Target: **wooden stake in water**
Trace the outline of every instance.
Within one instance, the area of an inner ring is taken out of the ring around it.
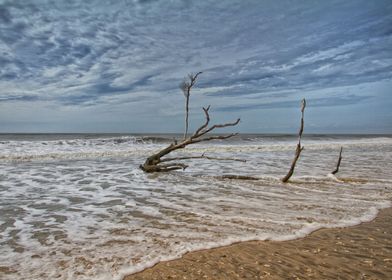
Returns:
[[[301,109],[301,113],[302,115],[301,120],[301,124],[299,132],[299,136],[298,143],[296,149],[295,156],[293,160],[289,171],[286,176],[281,179],[283,183],[284,182],[287,182],[293,174],[297,161],[298,160],[301,153],[304,148],[305,147],[301,146],[301,139],[304,128],[304,112],[306,105],[306,100],[304,99],[302,100]]]
[[[342,158],[342,153],[343,147],[341,147],[338,160],[335,170],[330,173],[334,174],[338,173]]]

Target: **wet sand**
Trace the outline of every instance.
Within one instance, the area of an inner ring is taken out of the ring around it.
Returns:
[[[376,219],[370,222],[347,228],[327,229],[319,230],[304,238],[290,241],[279,242],[271,241],[253,241],[234,244],[229,246],[189,253],[177,260],[160,263],[139,273],[125,277],[124,280],[147,279],[262,279],[392,279],[392,207],[381,211]]]

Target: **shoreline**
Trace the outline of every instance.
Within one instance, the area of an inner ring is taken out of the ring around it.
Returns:
[[[125,276],[122,280],[162,279],[276,279],[392,279],[392,226],[392,207],[379,210],[377,217],[369,222],[364,222],[354,226],[339,228],[325,228],[317,230],[302,238],[285,241],[252,241],[240,242],[226,246],[196,251],[187,253],[178,259],[160,262],[153,266],[137,273]]]

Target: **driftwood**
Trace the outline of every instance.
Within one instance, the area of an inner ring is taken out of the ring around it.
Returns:
[[[204,153],[200,156],[190,156],[180,157],[166,158],[161,160],[161,162],[165,162],[169,161],[178,160],[197,159],[205,159],[212,160],[229,161],[234,161],[245,162],[247,161],[243,159],[229,158],[223,158],[207,156]]]
[[[215,178],[223,179],[227,179],[244,180],[260,180],[260,178],[250,176],[240,175],[223,175]]]
[[[286,182],[287,182],[294,172],[295,167],[300,155],[300,154],[304,148],[301,144],[301,138],[303,133],[304,127],[304,112],[306,105],[306,100],[304,99],[302,100],[301,113],[302,114],[301,121],[301,127],[300,125],[298,144],[297,144],[295,156],[293,160],[289,171],[285,177],[281,179],[281,181]],[[228,174],[230,175],[225,175],[216,177],[216,178],[223,179],[246,180],[260,180],[260,178],[251,176],[241,175],[234,175]]]
[[[299,158],[301,153],[304,148],[305,147],[301,146],[301,138],[303,133],[304,127],[304,112],[306,105],[306,100],[304,99],[302,100],[301,111],[302,116],[301,119],[301,124],[299,132],[298,145],[297,143],[296,149],[295,156],[293,160],[289,171],[286,176],[281,179],[283,183],[284,182],[287,182],[290,178],[293,175],[296,164]]]
[[[218,128],[220,128],[232,126],[236,126],[240,121],[238,118],[235,122],[222,124],[217,124],[209,126],[210,119],[209,112],[210,106],[206,107],[208,108],[203,108],[206,120],[192,135],[186,138],[179,142],[175,141],[167,147],[156,153],[148,157],[144,163],[139,166],[142,170],[148,173],[157,172],[165,172],[182,169],[184,170],[189,166],[182,163],[175,162],[171,162],[181,160],[201,158],[201,159],[224,160],[230,160],[243,161],[243,160],[227,158],[221,158],[209,157],[204,155],[198,156],[181,157],[163,158],[163,157],[174,151],[185,148],[186,146],[197,143],[202,142],[214,140],[221,140],[231,138],[239,133],[233,133],[226,135],[218,135],[205,137],[208,133]]]
[[[201,74],[202,74],[202,72],[198,72],[198,73],[194,75],[189,73],[188,78],[190,80],[184,79],[184,81],[180,84],[180,88],[183,92],[186,100],[185,105],[185,128],[184,137],[182,138],[187,139],[189,120],[189,102],[191,90],[193,86],[194,86],[198,76]]]
[[[165,158],[164,157],[174,151],[185,148],[188,145],[206,141],[227,139],[236,135],[238,133],[227,134],[229,135],[205,136],[210,132],[218,128],[233,126],[235,126],[241,121],[238,118],[235,122],[222,124],[216,124],[209,127],[210,119],[209,113],[210,105],[206,108],[203,107],[205,117],[205,121],[192,135],[188,137],[189,102],[190,93],[198,77],[203,72],[199,72],[195,75],[191,74],[187,76],[189,80],[184,80],[180,85],[186,99],[185,108],[185,130],[183,139],[179,142],[175,139],[170,145],[156,153],[148,157],[143,164],[139,166],[143,171],[148,173],[157,172],[165,172],[182,169],[185,170],[188,166],[187,164],[175,162],[176,161],[192,159],[226,160],[241,161],[245,162],[245,160],[229,158],[221,158],[206,156],[204,153],[200,156],[188,156]]]
[[[338,173],[342,158],[342,153],[343,147],[341,147],[340,151],[339,156],[335,170],[331,172],[331,174],[335,174]]]

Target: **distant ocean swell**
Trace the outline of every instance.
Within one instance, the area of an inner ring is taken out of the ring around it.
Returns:
[[[105,157],[126,157],[143,154],[157,150],[173,141],[172,137],[153,137],[149,136],[141,137],[136,137],[124,136],[113,138],[79,139],[65,140],[37,141],[0,141],[0,161],[19,161],[69,159],[81,159]],[[261,138],[252,138],[244,137],[228,143],[222,141],[211,145],[197,145],[189,147],[181,152],[185,153],[208,152],[216,153],[221,152],[255,152],[278,151],[292,151],[294,143],[289,143],[285,138],[271,139],[265,140]],[[336,149],[339,145],[347,147],[359,147],[387,145],[391,145],[391,139],[383,137],[372,139],[357,139],[354,141],[343,139],[335,139],[335,141],[322,140],[316,141],[311,139],[306,145],[306,149],[310,150],[327,149]]]

